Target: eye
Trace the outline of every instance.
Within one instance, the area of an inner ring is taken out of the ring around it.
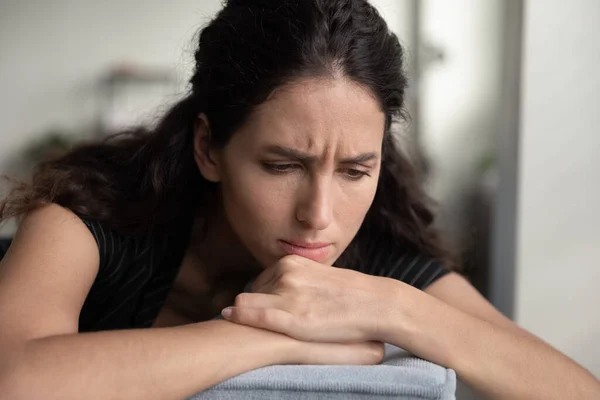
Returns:
[[[263,167],[268,171],[272,173],[279,174],[284,174],[290,172],[291,172],[296,169],[300,168],[300,166],[296,164],[285,164],[267,163],[263,163]]]
[[[366,176],[371,176],[368,172],[356,169],[349,168],[344,171],[345,174],[348,180],[357,181],[361,179]]]

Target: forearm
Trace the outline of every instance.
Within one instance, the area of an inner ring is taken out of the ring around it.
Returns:
[[[103,332],[57,336],[30,341],[19,354],[10,374],[5,375],[3,391],[13,394],[8,398],[19,399],[41,398],[56,399],[105,399],[109,398],[148,399],[184,398],[241,373],[264,366],[287,362],[283,356],[288,356],[293,342],[282,335],[230,323],[226,321],[211,321],[203,323],[171,328]]]
[[[461,380],[488,398],[507,399],[579,399],[600,398],[600,383],[587,371],[553,348],[529,335],[515,333],[462,312],[422,292],[410,288],[410,295],[402,290],[395,291],[401,298],[393,301],[396,305],[382,330],[383,334],[382,340],[400,346],[423,358],[455,370]]]

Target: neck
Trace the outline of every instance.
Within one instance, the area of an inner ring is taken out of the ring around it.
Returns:
[[[188,246],[170,296],[170,307],[190,321],[198,321],[210,319],[226,306],[231,305],[236,295],[242,291],[247,282],[256,277],[262,270],[233,232],[224,215],[217,214],[207,220],[200,216],[196,217],[193,224]]]

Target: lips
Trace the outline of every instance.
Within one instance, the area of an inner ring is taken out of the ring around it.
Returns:
[[[324,261],[329,255],[332,249],[332,245],[329,243],[311,243],[294,241],[296,242],[291,242],[280,240],[279,242],[284,252],[288,255],[297,255],[319,262]]]

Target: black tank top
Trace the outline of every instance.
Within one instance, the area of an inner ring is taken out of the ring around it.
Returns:
[[[92,286],[80,313],[79,326],[81,332],[107,330],[151,327],[164,303],[182,262],[189,238],[191,223],[186,226],[184,230],[174,234],[168,231],[156,233],[152,235],[122,235],[117,233],[98,222],[82,218],[94,237],[98,245],[100,260],[99,272]]]
[[[94,237],[98,245],[100,260],[99,272],[86,299],[80,314],[79,325],[80,332],[151,327],[165,301],[179,269],[188,243],[191,227],[191,223],[178,233],[160,232],[153,235],[120,235],[98,222],[82,218]],[[385,246],[391,248],[379,248],[371,259],[371,268],[365,272],[371,275],[389,277],[400,280],[419,289],[423,289],[449,272],[441,263],[418,253],[405,251],[397,246]],[[3,246],[7,248],[10,243],[6,242]],[[0,251],[0,260],[5,252]]]

